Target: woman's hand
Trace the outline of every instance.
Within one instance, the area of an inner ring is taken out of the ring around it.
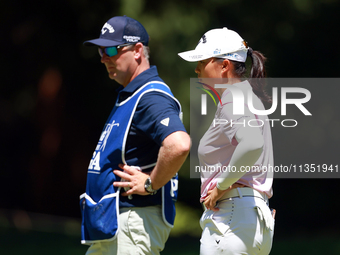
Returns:
[[[204,201],[204,204],[206,208],[214,211],[218,211],[219,209],[220,208],[216,207],[216,202],[223,196],[225,192],[227,192],[230,188],[225,190],[221,190],[216,187],[213,189],[208,191],[207,196]]]

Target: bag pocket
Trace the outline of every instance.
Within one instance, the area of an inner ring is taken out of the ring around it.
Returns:
[[[119,192],[114,193],[106,195],[102,197],[98,203],[94,202],[92,198],[85,193],[80,196],[80,205],[82,218],[81,235],[82,243],[90,243],[98,241],[109,240],[113,240],[116,236],[118,229],[118,200]]]

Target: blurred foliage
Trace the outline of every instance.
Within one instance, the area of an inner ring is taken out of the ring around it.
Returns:
[[[150,36],[151,63],[157,65],[160,75],[173,91],[182,104],[186,129],[190,131],[189,120],[189,78],[195,78],[195,63],[188,63],[178,58],[177,53],[194,48],[202,35],[209,29],[226,26],[239,32],[252,48],[263,52],[268,58],[268,77],[338,77],[339,64],[336,43],[339,20],[338,16],[340,0],[288,0],[284,1],[208,0],[120,0],[67,0],[32,1],[14,0],[0,2],[1,81],[0,86],[0,159],[2,163],[1,178],[1,207],[26,210],[36,212],[79,217],[78,196],[85,188],[87,166],[103,125],[115,101],[117,84],[108,79],[105,68],[101,64],[96,49],[82,46],[83,41],[97,37],[103,24],[111,17],[124,14],[139,20],[146,28]],[[278,210],[277,235],[291,232],[298,228],[308,229],[323,228],[339,228],[339,222],[334,220],[331,224],[325,220],[324,213],[331,218],[336,215],[320,202],[320,187],[330,189],[332,194],[338,193],[336,180],[276,180],[274,184],[275,195],[272,203]],[[198,223],[200,206],[199,201],[199,179],[189,179],[188,160],[180,172],[181,179],[178,212],[174,234],[200,233]],[[274,133],[275,157],[299,157],[300,153],[291,156],[290,149],[295,144],[278,133]],[[322,132],[324,142],[329,140],[328,133],[337,134],[340,121],[336,120],[330,132],[323,133],[322,127],[314,127],[315,138]],[[334,113],[321,121],[336,117],[338,111],[324,101],[321,110]],[[312,207],[314,202],[319,204],[318,209],[304,214],[305,208]],[[294,139],[303,135],[310,125],[306,123],[304,129],[298,134],[294,134]],[[315,153],[320,149],[320,143],[313,139]],[[337,93],[329,93],[330,103],[337,98]],[[305,194],[303,209],[298,194]],[[313,224],[319,216],[322,224]],[[307,151],[303,157],[308,158]]]
[[[203,211],[202,207],[199,209],[193,208],[184,204],[184,203],[180,201],[176,203],[176,212],[177,216],[175,220],[174,227],[171,232],[171,237],[177,237],[183,235],[188,235],[194,237],[200,237],[201,229],[200,225],[199,224],[199,220]]]

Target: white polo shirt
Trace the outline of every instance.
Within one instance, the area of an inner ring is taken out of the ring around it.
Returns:
[[[272,188],[273,176],[273,172],[267,170],[274,166],[273,151],[270,124],[266,115],[255,115],[250,112],[247,103],[247,91],[252,89],[248,81],[244,81],[239,83],[232,84],[242,90],[245,97],[244,115],[234,115],[230,107],[233,102],[233,98],[229,89],[226,89],[221,96],[222,106],[219,102],[215,116],[215,119],[224,119],[227,124],[221,124],[217,125],[213,122],[200,141],[198,149],[198,153],[201,169],[209,169],[213,171],[201,171],[201,202],[203,202],[207,192],[215,187],[219,177],[223,172],[217,169],[226,169],[238,143],[235,137],[237,130],[244,125],[259,126],[264,139],[264,145],[262,154],[254,165],[251,171],[246,172],[237,182],[264,193],[270,198],[273,194]],[[262,102],[253,92],[253,104],[255,109],[260,110],[265,110]]]

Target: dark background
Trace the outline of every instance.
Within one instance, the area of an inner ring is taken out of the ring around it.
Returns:
[[[165,1],[144,0],[96,1],[92,0],[26,1],[13,0],[0,2],[0,67],[1,80],[0,87],[0,209],[3,217],[18,211],[79,219],[78,197],[85,190],[86,170],[102,128],[115,100],[117,84],[109,79],[96,50],[82,46],[83,41],[98,37],[103,24],[111,17],[125,14],[138,20],[146,27],[150,36],[151,63],[157,65],[160,75],[183,105],[184,123],[189,132],[189,77],[195,78],[195,65],[181,60],[176,53],[194,48],[202,35],[209,29],[226,26],[239,32],[252,48],[263,52],[267,57],[268,77],[276,78],[291,77],[339,77],[338,42],[340,0],[244,1],[225,0]],[[274,179],[274,196],[271,200],[271,206],[277,209],[275,240],[282,240],[296,236],[305,238],[322,236],[339,237],[340,221],[337,216],[339,180],[335,178],[301,179]],[[315,157],[308,154],[309,150],[319,153],[321,158],[327,158],[328,153],[339,152],[340,137],[324,134],[322,141],[313,147],[296,138],[311,130],[307,127],[294,133],[294,140],[273,130],[274,151],[276,162],[290,162],[290,158],[296,158],[303,154],[304,163],[314,163]],[[199,202],[199,179],[190,179],[188,161],[180,171],[179,213],[176,222],[177,234],[197,237],[201,233],[197,221],[201,212]],[[326,93],[325,101],[313,106],[320,110],[328,101],[336,101],[340,89],[336,88],[329,92],[321,83],[319,88],[313,88],[312,99],[317,97],[318,91]],[[330,105],[332,124],[340,128],[338,107]],[[319,163],[339,164],[338,160]],[[194,227],[188,227],[188,220],[193,220]],[[291,151],[296,146],[302,150]]]

